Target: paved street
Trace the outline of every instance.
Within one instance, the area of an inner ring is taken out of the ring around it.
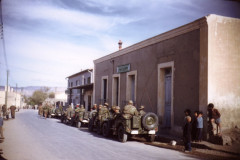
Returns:
[[[9,160],[111,160],[147,160],[180,159],[184,160],[191,159],[195,159],[181,152],[160,148],[134,141],[130,141],[126,143],[121,143],[114,139],[107,139],[94,133],[90,133],[86,128],[79,129],[62,124],[58,119],[45,119],[38,116],[37,111],[31,110],[22,110],[16,114],[16,119],[5,121],[4,127],[5,141],[0,144],[4,151],[3,157]]]

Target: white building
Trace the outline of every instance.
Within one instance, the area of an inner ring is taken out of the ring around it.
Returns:
[[[14,89],[9,86],[8,87],[7,105],[8,109],[11,105],[15,105],[17,107],[21,107],[25,104],[24,103],[22,99],[21,93],[20,92],[16,92]],[[5,104],[5,100],[6,92],[7,89],[5,85],[5,90],[0,90],[0,105],[1,105]]]

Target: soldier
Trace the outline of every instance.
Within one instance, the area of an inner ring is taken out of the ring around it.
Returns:
[[[130,99],[128,105],[125,106],[123,110],[123,116],[125,119],[129,119],[133,117],[131,116],[137,115],[135,116],[139,115],[139,114],[135,106],[133,106],[133,101],[131,100]]]
[[[80,111],[79,115],[80,117],[79,118],[81,122],[83,119],[84,114],[85,110],[84,106],[82,104],[80,107]]]
[[[7,116],[7,109],[6,105],[3,105],[2,107],[3,117],[4,119],[4,116]]]
[[[114,111],[115,111],[113,115],[113,118],[114,120],[117,116],[118,115],[120,114],[120,107],[118,106],[116,106]]]
[[[115,112],[116,106],[112,106],[109,112],[110,114],[110,116],[112,119]]]
[[[43,113],[46,120],[48,113],[48,104],[45,104],[43,108]]]
[[[59,109],[61,114],[62,114],[63,110],[63,107],[60,103]]]
[[[41,103],[39,107],[38,106],[39,111],[38,113],[41,117],[43,114],[43,107]]]
[[[72,108],[70,104],[69,107],[67,109],[67,118],[70,119],[73,115],[74,113]]]
[[[10,105],[11,114],[11,118],[13,118],[14,120],[15,116],[15,112],[16,108],[13,104],[11,107]]]
[[[108,103],[105,103],[101,110],[101,113],[100,113],[102,117],[107,118],[110,116],[110,115],[108,107],[109,106]]]
[[[147,113],[144,111],[144,106],[142,106],[144,105],[140,106],[139,110],[139,114],[142,116],[143,116]]]

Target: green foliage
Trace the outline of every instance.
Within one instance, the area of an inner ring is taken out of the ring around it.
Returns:
[[[27,104],[34,105],[38,105],[44,102],[48,96],[47,91],[49,90],[45,89],[41,89],[43,90],[38,90],[34,91],[33,95],[27,99]]]

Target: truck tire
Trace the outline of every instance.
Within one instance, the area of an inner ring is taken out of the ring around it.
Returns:
[[[108,137],[110,133],[110,128],[109,130],[108,124],[109,123],[105,122],[102,127],[102,132],[104,137]]]
[[[118,138],[119,142],[122,142],[123,143],[127,141],[128,135],[125,131],[123,126],[121,126],[123,125],[119,126],[118,131]]]
[[[158,118],[156,114],[151,112],[147,113],[143,116],[142,121],[143,127],[148,130],[151,130],[156,129],[154,128],[158,126]]]

